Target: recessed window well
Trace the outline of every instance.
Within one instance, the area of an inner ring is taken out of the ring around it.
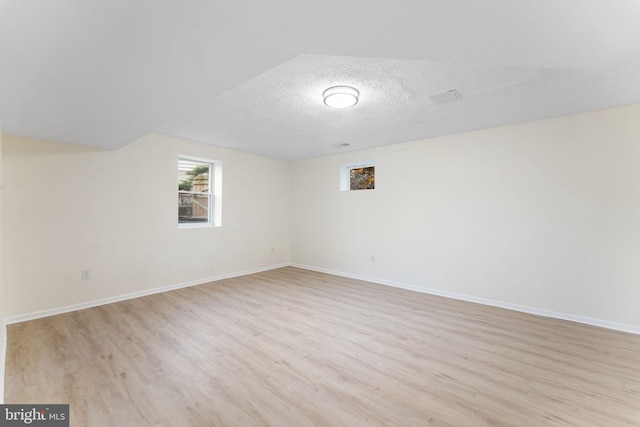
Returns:
[[[352,164],[346,164],[341,166],[340,171],[340,191],[367,190],[371,190],[375,189],[375,166],[374,162],[364,162],[366,163]]]
[[[359,96],[360,95],[358,90],[349,86],[334,86],[327,89],[323,92],[323,96],[325,105],[335,108],[345,108],[353,106],[357,104]]]
[[[221,162],[206,159],[178,156],[178,224],[179,228],[206,226],[221,226]]]

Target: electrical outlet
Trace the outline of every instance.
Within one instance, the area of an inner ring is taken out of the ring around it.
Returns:
[[[81,274],[82,280],[89,280],[91,277],[91,271],[88,269],[83,269],[82,271],[81,269]]]

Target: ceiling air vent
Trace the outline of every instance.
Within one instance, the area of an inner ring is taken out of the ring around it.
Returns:
[[[455,89],[438,94],[430,96],[430,98],[434,104],[443,104],[457,101],[461,99],[460,93]]]

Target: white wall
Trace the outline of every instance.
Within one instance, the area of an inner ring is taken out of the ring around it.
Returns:
[[[7,338],[6,334],[5,315],[3,304],[4,297],[2,275],[3,268],[2,261],[2,227],[0,226],[0,404],[4,402],[4,388],[5,370],[6,348]],[[2,206],[3,192],[2,169],[2,152],[3,142],[1,124],[0,127],[0,225],[2,219]]]
[[[105,151],[84,147],[5,135],[3,149],[4,201],[2,211],[4,250],[2,279],[4,284],[4,316],[14,316],[169,286],[282,265],[289,261],[289,163],[160,135],[151,134],[117,151]],[[221,160],[223,165],[223,200],[222,227],[182,229],[177,228],[177,155],[185,155]],[[81,281],[81,269],[91,269],[92,280]]]
[[[593,321],[640,332],[640,105],[619,108],[360,151],[296,162],[292,165],[291,260],[294,264],[449,294],[496,302],[507,306],[516,305]],[[376,162],[376,189],[372,191],[338,192],[340,164],[370,160]]]
[[[150,135],[116,152],[4,135],[2,171],[4,190],[1,213],[3,249],[2,262],[3,296],[0,315],[15,316],[216,277],[292,263],[437,292],[532,308],[640,330],[640,104],[590,113],[288,163],[160,135]],[[223,161],[223,224],[221,228],[177,229],[175,197],[176,163],[179,153]],[[375,160],[377,180],[375,191],[338,192],[340,164]],[[93,279],[82,282],[79,270],[90,267]]]

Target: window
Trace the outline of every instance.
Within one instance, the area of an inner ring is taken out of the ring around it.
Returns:
[[[178,160],[178,220],[179,226],[207,226],[220,225],[219,217],[220,207],[219,186],[220,164],[211,160],[193,158],[180,156]]]
[[[341,166],[340,187],[340,191],[364,190],[375,189],[375,165],[371,162],[365,162],[367,163],[355,164],[349,164]]]

